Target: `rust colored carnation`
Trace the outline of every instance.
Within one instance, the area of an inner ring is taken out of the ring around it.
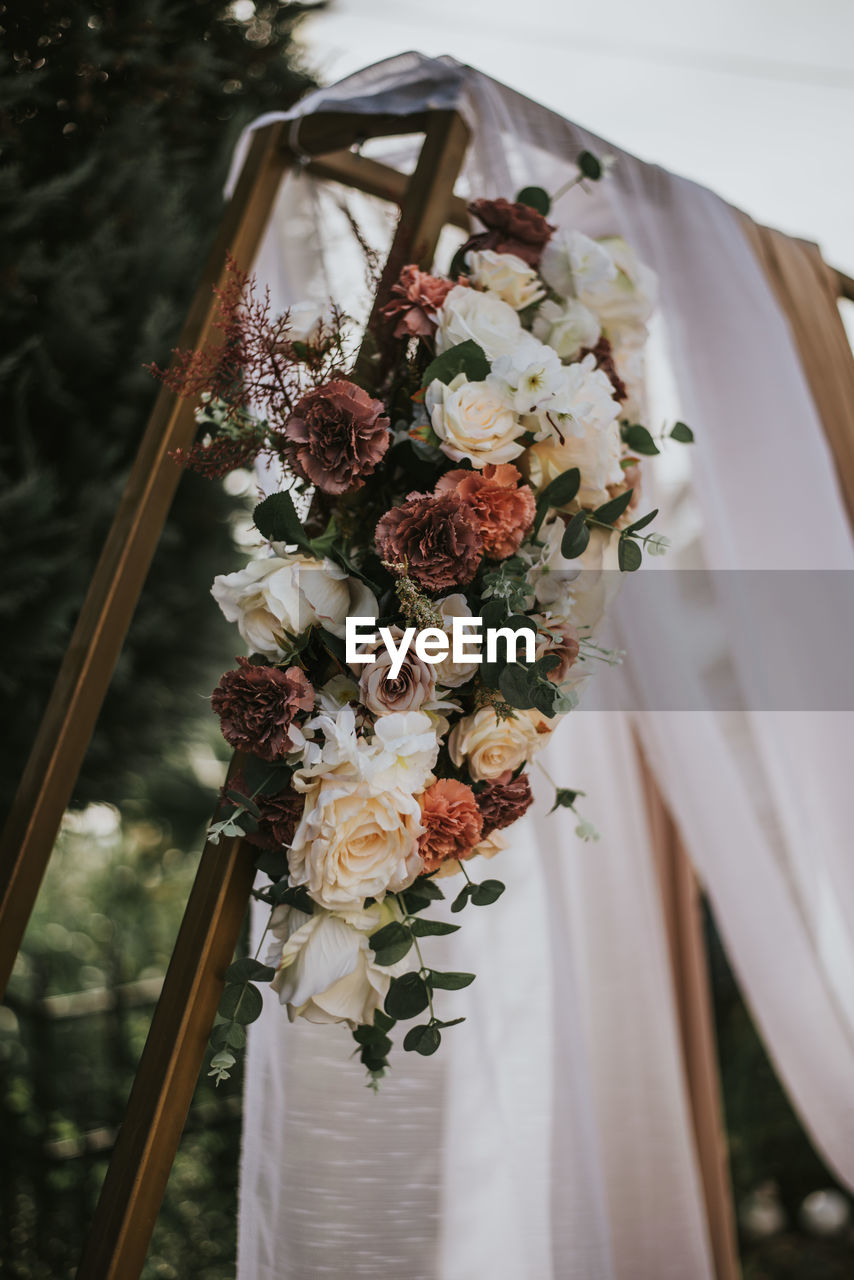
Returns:
[[[494,831],[511,825],[527,811],[533,801],[528,774],[522,773],[515,778],[503,781],[499,779],[489,783],[477,796],[477,803],[483,818],[482,838],[486,838]]]
[[[479,199],[468,204],[469,211],[487,228],[486,232],[475,235],[467,242],[462,251],[489,249],[499,253],[513,253],[533,267],[538,266],[543,249],[555,230],[538,211],[527,205],[499,198],[494,200]]]
[[[408,575],[427,591],[438,592],[469,583],[476,573],[483,551],[483,542],[474,511],[456,492],[444,492],[436,495],[412,493],[403,504],[387,512],[377,524],[376,539],[381,557],[388,563],[405,563]]]
[[[589,354],[593,355],[596,362],[596,366],[603,371],[610,381],[614,390],[614,397],[621,402],[626,400],[628,396],[625,384],[618,374],[613,355],[613,349],[610,341],[606,336],[601,336],[595,346],[581,349],[578,359],[582,360]]]
[[[371,475],[387,450],[390,441],[389,422],[383,403],[370,397],[363,389],[344,379],[330,381],[310,391],[298,401],[284,428],[285,442],[283,449],[287,461],[296,472],[324,492],[336,495],[361,486],[367,476]]]
[[[466,859],[482,837],[483,819],[476,799],[470,787],[453,779],[440,779],[434,783],[420,796],[421,818],[424,830],[419,839],[419,849],[426,872],[435,872],[447,859]]]
[[[224,674],[212,695],[211,703],[220,720],[223,737],[235,748],[271,761],[281,758],[293,745],[292,727],[299,712],[313,708],[314,692],[312,685],[299,667],[293,666],[284,671],[265,665],[254,665],[245,658],[238,657],[238,669]]]
[[[469,504],[476,515],[486,555],[500,561],[516,553],[535,516],[536,502],[532,489],[526,484],[518,485],[522,475],[513,464],[487,464],[482,471],[453,470],[442,476],[436,486],[436,492],[454,491]]]
[[[443,304],[448,293],[454,286],[454,281],[430,275],[411,263],[403,268],[398,281],[391,289],[391,299],[382,309],[382,315],[387,319],[396,321],[393,337],[431,337],[437,326],[437,313]]]

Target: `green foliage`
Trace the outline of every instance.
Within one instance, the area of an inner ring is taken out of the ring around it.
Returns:
[[[450,348],[437,357],[427,366],[422,379],[422,386],[427,387],[434,379],[448,385],[459,373],[464,373],[469,381],[483,381],[490,372],[490,363],[483,350],[475,341],[470,339]]]
[[[544,216],[548,215],[551,207],[551,200],[549,195],[542,187],[530,186],[520,190],[516,197],[516,202],[529,206]]]
[[[657,455],[660,451],[648,429],[640,424],[624,424],[621,428],[621,435],[623,440],[634,453],[650,456]]]

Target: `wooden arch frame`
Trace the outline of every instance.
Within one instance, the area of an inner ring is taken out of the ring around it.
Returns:
[[[161,388],[63,662],[0,843],[0,994],[6,985],[117,660],[181,475],[168,454],[191,446],[196,430],[193,405]],[[111,1159],[78,1274],[78,1280],[136,1280],[141,1271],[203,1059],[209,1035],[252,888],[254,861],[242,855],[240,838],[205,846]],[[320,113],[301,120],[297,147],[286,121],[256,131],[177,343],[181,349],[200,348],[210,340],[215,309],[213,289],[222,282],[228,255],[250,270],[286,171],[296,167],[397,204],[401,214],[368,324],[371,328],[402,266],[409,261],[430,268],[441,229],[448,223],[469,230],[466,204],[454,191],[470,135],[460,113],[444,110],[405,115]],[[667,853],[659,868],[669,939],[685,1068],[718,1279],[732,1280],[738,1273],[708,989],[694,881],[670,821],[650,782],[651,820]],[[351,149],[367,138],[423,133],[424,142],[411,177]]]

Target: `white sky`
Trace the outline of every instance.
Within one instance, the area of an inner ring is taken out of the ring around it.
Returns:
[[[372,62],[414,48],[428,55],[451,54],[555,109],[618,146],[706,184],[760,220],[819,242],[829,262],[854,276],[854,46],[854,0],[572,0],[330,0],[327,9],[307,19],[301,33],[309,64],[328,83]]]

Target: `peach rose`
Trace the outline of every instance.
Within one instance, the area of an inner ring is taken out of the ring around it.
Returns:
[[[476,781],[491,781],[506,773],[514,770],[532,756],[541,744],[543,734],[549,731],[531,717],[540,713],[523,711],[506,719],[499,719],[493,706],[488,705],[463,718],[452,730],[448,742],[451,758],[458,767],[466,763],[471,777]]]
[[[534,518],[536,507],[535,495],[528,484],[518,484],[522,476],[515,466],[508,464],[487,464],[482,471],[453,470],[442,476],[436,486],[436,492],[455,491],[474,511],[478,519],[485,554],[494,559],[504,559],[515,554]]]

